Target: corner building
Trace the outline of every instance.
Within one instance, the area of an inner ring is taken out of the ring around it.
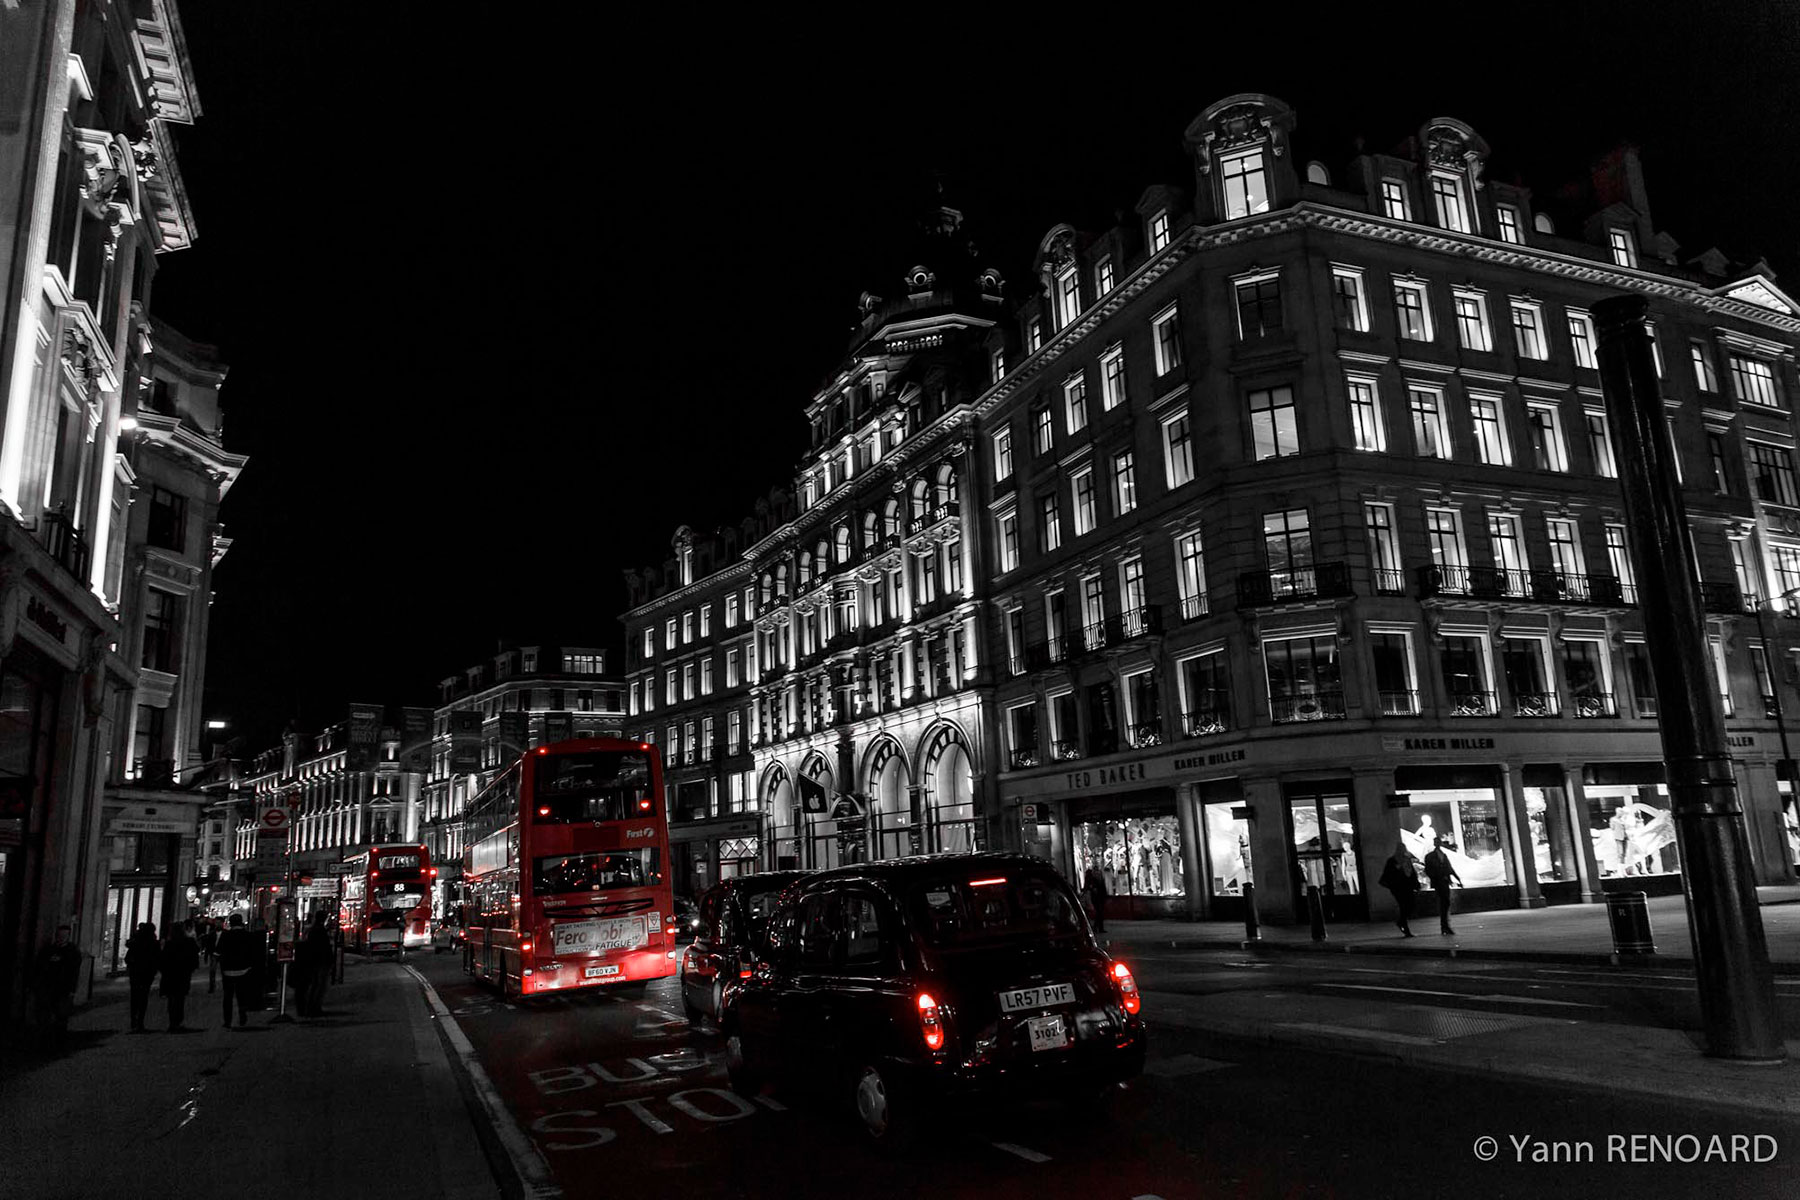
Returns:
[[[1596,901],[1609,889],[1677,891],[1681,879],[1615,453],[1598,378],[1592,304],[1620,291],[1644,294],[1708,608],[1707,633],[1731,734],[1757,883],[1790,882],[1799,848],[1787,723],[1797,711],[1792,610],[1800,590],[1800,498],[1793,467],[1797,309],[1762,263],[1740,267],[1715,250],[1688,256],[1653,221],[1636,152],[1623,148],[1598,163],[1574,207],[1483,176],[1490,148],[1471,127],[1447,117],[1427,121],[1393,152],[1331,163],[1305,160],[1293,111],[1272,96],[1243,93],[1212,104],[1187,129],[1192,188],[1150,187],[1131,221],[1097,234],[1058,225],[1038,247],[1039,293],[988,335],[989,384],[954,437],[973,443],[974,496],[957,519],[963,546],[979,546],[975,589],[993,703],[952,719],[976,728],[992,720],[993,767],[982,797],[999,840],[1048,856],[1075,879],[1091,864],[1106,873],[1116,914],[1240,917],[1249,882],[1263,917],[1304,920],[1306,887],[1320,886],[1330,920],[1390,919],[1392,903],[1374,881],[1399,840],[1421,855],[1445,836],[1475,909]],[[778,725],[765,770],[793,772],[796,753],[866,775],[866,759],[832,753],[830,704],[825,727]]]

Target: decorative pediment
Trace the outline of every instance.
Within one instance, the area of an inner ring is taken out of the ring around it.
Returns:
[[[1257,93],[1240,93],[1221,100],[1210,106],[1187,127],[1185,139],[1197,152],[1199,169],[1204,173],[1210,172],[1212,163],[1219,155],[1267,142],[1276,158],[1285,153],[1288,134],[1294,126],[1295,116],[1291,108],[1273,96]]]
[[[1479,186],[1479,177],[1490,151],[1488,144],[1469,125],[1448,117],[1429,120],[1419,135],[1426,166],[1468,172],[1471,182]]]
[[[1787,316],[1800,316],[1800,306],[1774,286],[1772,282],[1761,276],[1752,276],[1736,283],[1727,285],[1714,293],[1724,297],[1756,305]]]

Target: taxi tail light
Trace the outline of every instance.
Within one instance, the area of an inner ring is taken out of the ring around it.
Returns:
[[[742,968],[739,972],[739,979],[747,979],[751,977],[754,972],[748,968]]]
[[[1133,974],[1123,962],[1113,962],[1110,967],[1111,978],[1120,995],[1123,1007],[1128,1014],[1138,1014],[1142,1005]]]
[[[928,993],[921,992],[916,999],[923,1038],[928,1049],[935,1051],[942,1049],[945,1040],[940,1011],[936,1000]]]

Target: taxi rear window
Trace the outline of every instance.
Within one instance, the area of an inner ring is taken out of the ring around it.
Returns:
[[[941,948],[1037,942],[1080,935],[1082,924],[1074,898],[1059,878],[1033,874],[1009,877],[997,875],[922,881],[914,886],[909,902],[915,922],[926,943]]]

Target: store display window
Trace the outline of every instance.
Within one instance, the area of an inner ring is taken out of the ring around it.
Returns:
[[[1577,847],[1571,836],[1563,789],[1526,786],[1522,790],[1529,826],[1529,836],[1537,878],[1540,883],[1574,881],[1578,878],[1576,864]]]
[[[1416,858],[1422,861],[1433,849],[1437,839],[1444,839],[1446,853],[1465,887],[1501,886],[1512,882],[1501,838],[1499,797],[1493,788],[1413,790],[1409,807],[1400,809],[1401,837]]]
[[[1791,783],[1784,778],[1778,784],[1782,801],[1782,814],[1785,839],[1791,864],[1800,867],[1800,801],[1796,797]]]
[[[1250,822],[1246,818],[1233,816],[1233,809],[1242,807],[1240,800],[1204,804],[1203,809],[1207,841],[1209,885],[1213,896],[1239,897],[1243,895],[1244,884],[1251,882]]]
[[[1589,813],[1589,831],[1594,845],[1595,859],[1603,878],[1677,874],[1681,873],[1670,799],[1665,785],[1629,787],[1588,786],[1584,789]]]
[[[1077,878],[1085,878],[1089,866],[1099,868],[1112,896],[1177,897],[1184,895],[1181,846],[1178,822],[1173,814],[1136,817],[1125,817],[1079,822],[1072,827]]]

